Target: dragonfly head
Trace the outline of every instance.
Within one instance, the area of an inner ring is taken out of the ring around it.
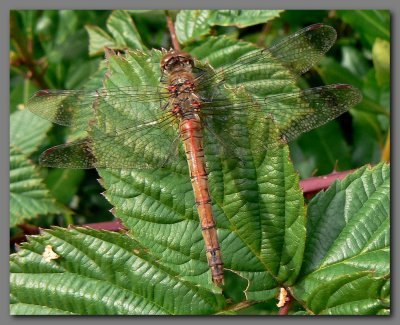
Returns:
[[[161,70],[164,72],[170,73],[174,71],[185,70],[190,70],[194,67],[194,63],[193,59],[189,53],[181,52],[168,52],[162,57],[161,62]]]

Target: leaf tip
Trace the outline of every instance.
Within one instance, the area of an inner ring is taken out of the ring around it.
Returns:
[[[108,60],[111,56],[115,56],[116,53],[110,48],[106,46],[105,48],[104,46],[105,58]]]
[[[21,250],[21,246],[18,244],[14,244],[14,248],[16,252],[19,252]]]
[[[116,208],[114,207],[109,210],[109,211],[112,215],[116,216]]]

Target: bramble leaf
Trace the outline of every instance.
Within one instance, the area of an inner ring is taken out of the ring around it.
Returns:
[[[390,239],[390,167],[384,163],[372,168],[364,167],[340,181],[333,183],[330,188],[314,197],[308,207],[307,239],[303,265],[299,280],[292,289],[295,298],[303,302],[310,313],[318,314],[345,315],[376,314],[380,312],[386,313],[390,307],[390,253],[389,249]]]
[[[40,214],[68,212],[67,210],[60,205],[56,203],[45,186],[41,177],[35,166],[31,163],[25,154],[15,147],[11,145],[10,152],[10,226],[12,227],[21,223],[25,220],[34,218]]]
[[[41,236],[31,236],[28,244],[23,244],[18,252],[12,255],[10,264],[11,280],[10,288],[12,296],[10,314],[15,315],[179,315],[187,314],[196,315],[213,313],[224,306],[224,300],[221,294],[214,293],[183,280],[176,273],[160,264],[146,249],[128,235],[124,234],[80,228],[72,229],[55,228],[45,231]],[[49,245],[51,250],[59,256],[55,258],[46,260],[42,255]]]
[[[183,44],[188,44],[196,40],[199,40],[201,37],[210,33],[213,26],[234,26],[241,28],[252,26],[258,24],[265,23],[279,16],[279,14],[284,10],[180,10],[176,18],[175,27],[179,42]]]
[[[23,152],[27,156],[31,155],[43,142],[46,136],[46,134],[52,126],[50,122],[34,115],[26,109],[14,112],[10,118],[10,144]]]

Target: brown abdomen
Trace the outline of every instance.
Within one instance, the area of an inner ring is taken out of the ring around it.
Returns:
[[[222,285],[224,281],[223,270],[223,264],[218,239],[215,221],[213,215],[211,198],[209,192],[207,173],[205,167],[203,144],[203,131],[201,123],[198,117],[195,116],[192,118],[183,119],[180,123],[180,135],[184,145],[190,173],[191,180],[200,221],[203,236],[205,243],[208,263],[212,273],[212,281],[218,285]]]

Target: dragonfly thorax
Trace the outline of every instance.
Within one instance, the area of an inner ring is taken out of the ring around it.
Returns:
[[[196,95],[189,94],[188,95],[180,98],[175,99],[173,104],[171,110],[170,110],[172,114],[181,119],[193,118],[196,115],[200,112],[201,106],[201,102]]]
[[[176,97],[183,93],[190,93],[194,92],[195,88],[195,84],[193,79],[193,75],[189,73],[183,73],[185,72],[181,73],[175,73],[170,75],[169,78],[168,82],[169,86],[167,88],[171,95],[175,96]]]

